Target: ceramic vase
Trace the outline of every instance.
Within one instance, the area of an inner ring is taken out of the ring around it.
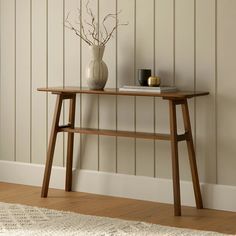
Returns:
[[[86,74],[87,84],[90,90],[103,90],[106,84],[108,77],[108,70],[107,66],[102,59],[104,54],[105,46],[101,46],[93,45],[94,46],[90,46],[91,57],[91,61],[89,63],[86,68]]]

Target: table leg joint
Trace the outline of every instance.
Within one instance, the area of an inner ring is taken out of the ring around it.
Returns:
[[[177,141],[179,142],[183,141],[187,141],[190,140],[190,135],[189,131],[187,131],[183,134],[177,135]]]

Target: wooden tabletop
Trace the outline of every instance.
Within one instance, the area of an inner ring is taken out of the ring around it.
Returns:
[[[38,91],[50,92],[55,94],[59,94],[63,93],[68,94],[92,94],[109,95],[113,95],[134,96],[141,96],[156,97],[160,97],[169,99],[174,98],[183,98],[183,99],[201,96],[209,95],[209,92],[190,91],[186,91],[166,92],[162,93],[152,92],[135,92],[123,91],[119,91],[119,89],[109,88],[102,90],[91,90],[87,88],[73,87],[50,87],[46,88],[38,88]]]

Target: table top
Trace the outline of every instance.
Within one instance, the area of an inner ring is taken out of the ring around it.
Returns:
[[[36,90],[46,92],[50,92],[54,94],[63,94],[61,93],[68,94],[89,94],[106,95],[110,95],[131,96],[141,96],[156,97],[160,97],[168,99],[175,98],[179,99],[183,98],[183,99],[201,96],[209,95],[209,92],[191,91],[186,91],[166,92],[159,93],[155,92],[141,92],[119,91],[119,89],[112,88],[108,88],[103,90],[90,90],[89,88],[71,87],[65,86],[67,87],[57,87],[39,88]]]

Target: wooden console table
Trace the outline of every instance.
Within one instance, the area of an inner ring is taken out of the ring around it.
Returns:
[[[179,172],[178,149],[178,142],[182,141],[186,141],[187,145],[191,171],[196,204],[197,208],[199,209],[203,208],[202,200],[199,182],[195,153],[193,142],[190,120],[188,105],[187,100],[194,97],[208,95],[208,92],[183,92],[157,93],[133,92],[126,92],[115,89],[106,89],[102,91],[90,90],[86,88],[72,87],[54,87],[50,88],[39,88],[38,91],[50,92],[57,95],[57,98],[50,139],[48,149],[41,196],[47,198],[50,177],[57,134],[59,132],[67,132],[68,134],[67,163],[66,161],[66,178],[65,191],[71,191],[72,185],[72,163],[73,153],[74,133],[88,134],[138,138],[147,139],[167,140],[171,142],[172,156],[172,172],[173,184],[174,206],[174,212],[175,216],[181,216],[181,210],[180,185]],[[74,127],[75,119],[76,94],[95,94],[100,95],[133,96],[161,97],[169,101],[170,129],[170,134],[159,134],[140,132],[136,132],[113,130],[104,130]],[[62,104],[65,99],[70,99],[69,117],[69,121],[67,125],[59,126],[59,122]],[[185,132],[184,134],[178,134],[177,131],[176,108],[177,105],[181,105],[182,109]]]

